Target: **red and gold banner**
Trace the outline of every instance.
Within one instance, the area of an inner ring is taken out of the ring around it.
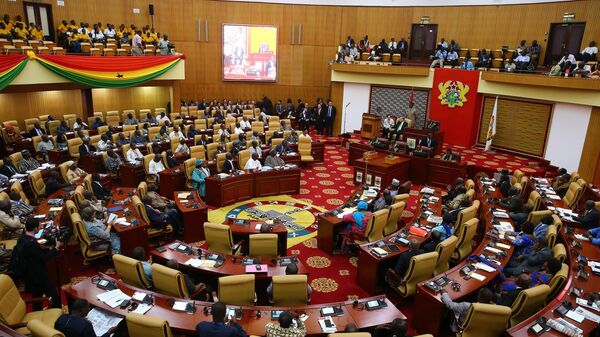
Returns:
[[[456,69],[449,69],[439,68],[435,69],[432,92],[430,103],[429,119],[440,121],[441,125],[441,130],[445,132],[444,141],[452,145],[470,146],[475,144],[477,135],[481,111],[482,98],[477,92],[480,72]]]

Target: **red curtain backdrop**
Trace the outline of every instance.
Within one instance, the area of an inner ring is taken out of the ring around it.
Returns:
[[[441,125],[441,130],[445,132],[444,141],[451,145],[459,145],[468,147],[475,144],[478,131],[481,111],[482,97],[477,91],[480,72],[455,69],[451,69],[435,68],[432,92],[430,100],[430,106],[429,119],[440,121]],[[444,99],[445,103],[439,98],[443,90],[445,94],[453,94],[457,95],[458,99]],[[460,97],[462,92],[466,101]],[[468,92],[464,94],[466,88],[468,85]],[[455,107],[449,107],[454,103]]]

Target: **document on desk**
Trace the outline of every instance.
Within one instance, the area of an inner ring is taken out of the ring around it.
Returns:
[[[584,307],[592,309],[598,312],[600,312],[600,307],[595,303],[594,302],[591,306],[587,304],[587,300],[580,298],[576,298],[576,303],[581,306]]]
[[[97,308],[92,308],[88,313],[87,318],[91,323],[95,332],[96,336],[102,336],[106,333],[112,328],[117,326],[123,318],[101,309]]]
[[[131,298],[124,293],[119,289],[115,289],[110,291],[97,295],[97,298],[112,308],[116,308],[118,306],[125,300],[130,300]]]
[[[323,333],[335,333],[337,330],[336,326],[332,318],[328,316],[318,320],[320,326]]]
[[[585,318],[590,320],[596,323],[599,323],[600,321],[600,316],[595,314],[590,311],[583,308],[583,307],[580,306],[571,311],[575,311],[578,314],[584,316]]]
[[[474,265],[477,269],[487,271],[485,272],[490,272],[490,273],[495,271],[496,269],[482,262],[479,262]]]
[[[555,194],[546,194],[546,195],[549,199],[556,200],[561,200],[561,197]]]
[[[182,192],[178,193],[178,195],[179,200],[180,199],[184,199],[188,198],[189,194],[190,195],[192,194],[189,192]]]
[[[498,255],[499,254],[503,251],[500,250],[492,247],[487,246],[489,247],[485,247],[484,251],[485,250],[486,250]]]
[[[143,315],[149,311],[152,307],[152,305],[145,304],[143,303],[139,303],[136,309],[132,311],[132,312]]]
[[[62,207],[52,207],[48,210],[51,212],[58,212],[62,210],[64,208]]]
[[[567,312],[565,316],[577,322],[578,323],[582,323],[585,318],[586,317],[578,313],[573,310],[571,310]]]
[[[179,301],[175,301],[175,302],[173,305],[172,309],[176,311],[186,311],[188,303],[187,302]]]
[[[492,213],[494,214],[493,215],[498,218],[502,218],[506,219],[510,218],[508,214],[504,212],[496,211]]]
[[[591,240],[589,238],[581,234],[574,234],[574,237],[579,240],[587,241]]]
[[[470,273],[472,274],[469,274],[471,277],[475,279],[480,281],[484,281],[486,278],[485,276],[474,272]]]
[[[511,246],[506,244],[500,243],[496,243],[496,246],[503,249],[507,250],[510,249]]]
[[[191,258],[184,263],[185,265],[189,265],[196,268],[200,267],[202,263],[202,260],[195,258]]]

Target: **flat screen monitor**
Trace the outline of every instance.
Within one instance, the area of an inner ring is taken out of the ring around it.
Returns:
[[[222,43],[223,61],[223,80],[228,81],[253,81],[276,82],[278,74],[277,50],[278,28],[274,26],[266,26],[235,24],[223,24],[223,39]]]

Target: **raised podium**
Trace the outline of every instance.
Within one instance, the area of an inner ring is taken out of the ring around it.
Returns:
[[[381,117],[377,115],[364,113],[362,116],[361,133],[362,138],[372,139],[374,137],[379,137],[381,130]]]

